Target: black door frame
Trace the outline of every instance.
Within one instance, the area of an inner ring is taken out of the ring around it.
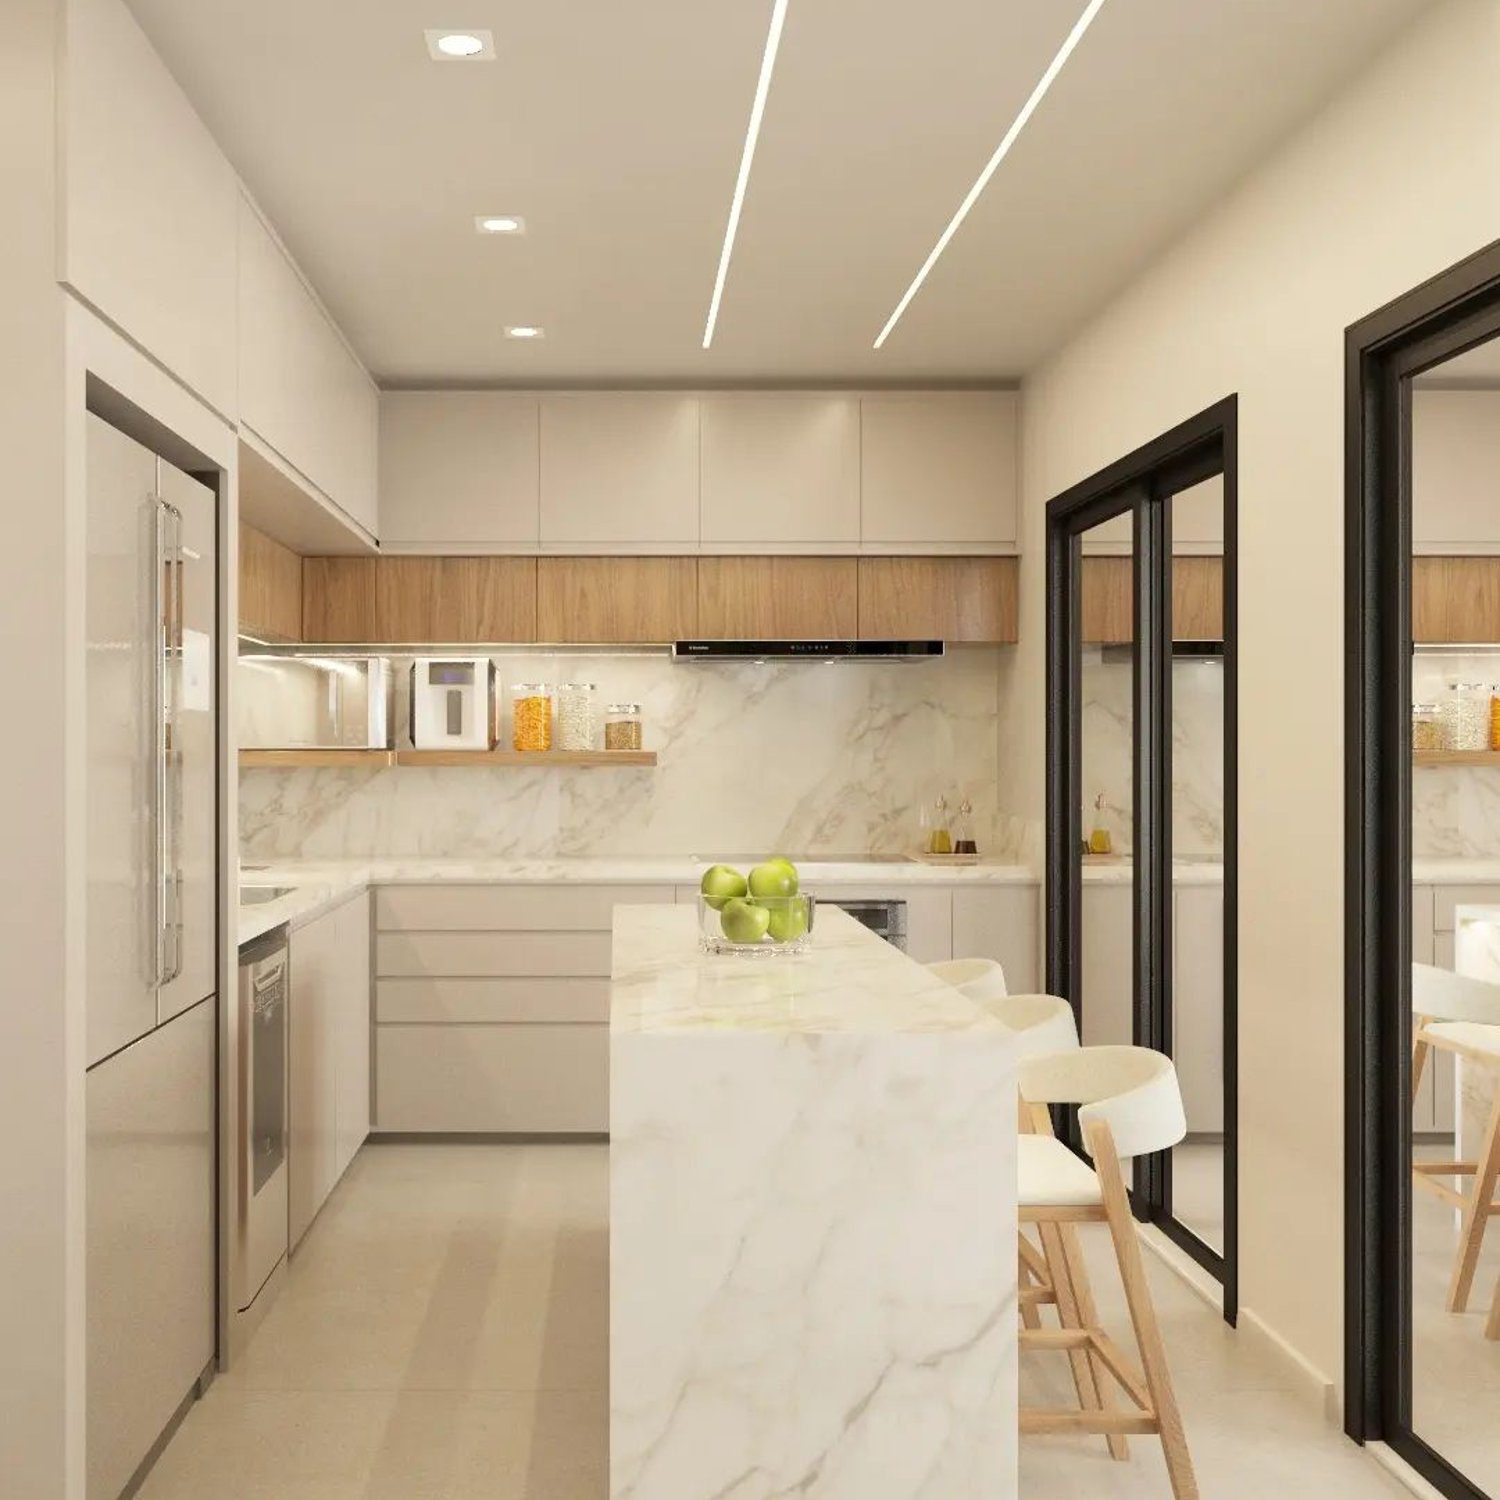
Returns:
[[[1348,328],[1345,353],[1346,623],[1346,1095],[1345,1427],[1356,1441],[1382,1440],[1451,1500],[1486,1500],[1483,1492],[1413,1432],[1411,1422],[1410,986],[1411,976],[1411,506],[1410,377],[1500,333],[1500,242],[1495,243]]]
[[[1134,852],[1147,878],[1135,881],[1134,1028],[1137,1042],[1170,1052],[1172,1047],[1171,646],[1168,615],[1173,563],[1166,496],[1222,471],[1224,482],[1224,905],[1223,972],[1224,1241],[1221,1253],[1208,1246],[1173,1216],[1171,1152],[1137,1160],[1133,1195],[1137,1216],[1152,1223],[1222,1283],[1224,1317],[1233,1325],[1238,1309],[1237,782],[1237,397],[1230,395],[1054,498],[1047,505],[1046,917],[1048,989],[1070,1000],[1082,1023],[1081,716],[1070,708],[1081,700],[1081,533],[1129,509],[1135,518],[1135,617],[1142,627],[1133,631],[1134,719],[1140,750],[1134,757]]]

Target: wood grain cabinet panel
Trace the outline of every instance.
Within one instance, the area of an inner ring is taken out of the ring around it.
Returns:
[[[1221,557],[1175,557],[1173,564],[1173,636],[1174,640],[1217,641],[1223,640],[1223,565]]]
[[[698,562],[698,634],[705,639],[777,640],[782,639],[850,639],[858,634],[858,564],[855,558],[777,557],[703,557]]]
[[[698,635],[697,559],[686,557],[556,557],[538,559],[537,590],[537,640],[553,643],[659,643]]]
[[[296,641],[302,638],[303,593],[301,557],[269,536],[243,523],[239,527],[239,625],[241,630],[267,640]]]
[[[304,639],[314,642],[367,642],[377,639],[377,559],[370,557],[304,557],[302,569],[302,607]]]
[[[382,557],[378,564],[377,603],[377,640],[393,642],[530,642],[537,639],[537,561],[528,557],[463,557]]]
[[[939,639],[956,644],[1014,643],[1018,638],[1018,564],[1013,558],[927,557],[859,558],[858,563],[858,634],[865,639]]]
[[[1133,639],[1134,606],[1133,559],[1129,557],[1085,557],[1082,564],[1081,637],[1086,644],[1129,644]],[[1175,640],[1214,641],[1223,639],[1223,565],[1218,556],[1175,557],[1173,572],[1173,636]]]
[[[1415,557],[1413,561],[1412,592],[1413,638],[1418,643],[1470,643],[1500,641],[1500,557],[1468,556]]]

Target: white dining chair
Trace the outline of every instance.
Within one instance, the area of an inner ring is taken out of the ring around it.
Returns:
[[[1465,1312],[1489,1220],[1500,1211],[1494,1197],[1500,1174],[1500,986],[1469,976],[1419,963],[1412,965],[1412,1005],[1414,1024],[1412,1087],[1414,1101],[1431,1052],[1442,1051],[1491,1071],[1497,1084],[1489,1118],[1472,1159],[1413,1163],[1413,1183],[1461,1211],[1461,1227],[1446,1304],[1449,1312]],[[1486,1329],[1487,1338],[1500,1339],[1500,1287],[1499,1283]],[[1465,1185],[1455,1188],[1443,1179],[1454,1179]]]
[[[1122,1160],[1171,1148],[1186,1135],[1186,1118],[1174,1066],[1166,1055],[1143,1048],[1109,1045],[1021,1058],[1020,1090],[1033,1115],[1034,1133],[1018,1137],[1020,1222],[1048,1230],[1097,1221],[1108,1225],[1139,1353],[1138,1364],[1105,1333],[1091,1304],[1079,1310],[1079,1323],[1054,1330],[1022,1328],[1021,1349],[1086,1353],[1093,1368],[1106,1372],[1128,1397],[1128,1406],[1115,1407],[1102,1384],[1096,1400],[1087,1392],[1077,1409],[1021,1408],[1020,1429],[1023,1434],[1098,1433],[1121,1440],[1128,1433],[1154,1434],[1160,1437],[1174,1500],[1197,1500],[1198,1489],[1125,1186]],[[1077,1104],[1083,1138],[1093,1162],[1092,1168],[1052,1135],[1049,1105]]]
[[[1003,967],[998,961],[986,958],[959,958],[928,964],[929,970],[964,993],[978,1004],[1005,997],[1008,992]]]

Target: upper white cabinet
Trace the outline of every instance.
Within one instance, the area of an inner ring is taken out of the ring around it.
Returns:
[[[948,545],[1013,550],[1017,539],[1017,392],[917,393],[865,396],[861,401],[862,542],[904,548]]]
[[[239,217],[240,421],[369,533],[377,533],[376,478],[379,415],[376,388],[253,205],[242,197]]]
[[[860,540],[859,405],[856,396],[740,393],[701,398],[700,537],[703,545],[742,546],[770,552],[832,546],[851,551]]]
[[[457,551],[536,550],[539,533],[539,402],[535,395],[485,392],[387,392],[380,397],[380,483],[379,534],[383,545],[396,548],[443,548]]]
[[[680,394],[582,393],[542,396],[540,412],[540,539],[543,547],[562,549],[593,546],[692,547],[699,541],[699,400]]]
[[[220,413],[232,418],[235,412],[236,246],[239,187],[233,170],[121,0],[68,0],[63,97],[64,206],[60,277]]]
[[[1431,554],[1500,553],[1500,513],[1495,505],[1495,475],[1500,469],[1500,390],[1438,390],[1417,388],[1412,394],[1412,524],[1414,549]]]

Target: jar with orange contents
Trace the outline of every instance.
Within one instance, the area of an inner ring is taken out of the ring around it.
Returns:
[[[511,689],[513,730],[512,741],[514,750],[521,752],[542,752],[552,749],[552,696],[546,683],[515,684]]]

